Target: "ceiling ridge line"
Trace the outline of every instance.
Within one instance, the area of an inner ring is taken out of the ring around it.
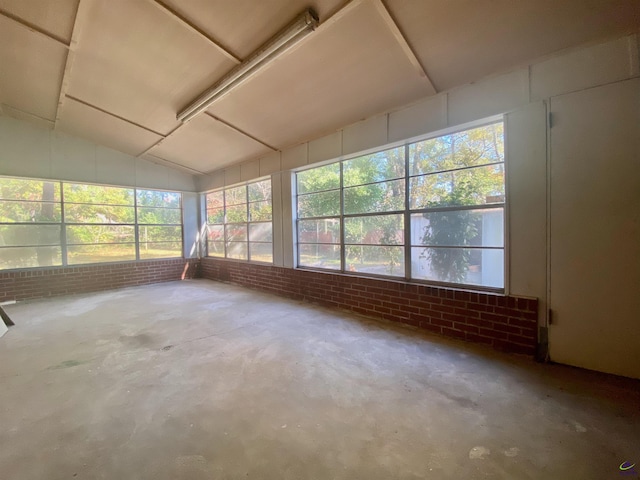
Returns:
[[[406,37],[391,14],[384,2],[384,0],[375,0],[374,3],[378,11],[394,37],[397,41],[410,62],[418,72],[426,81],[430,90],[432,90],[432,94],[436,94],[439,93],[428,74],[424,66],[420,61],[408,41]]]
[[[75,49],[78,45],[80,33],[82,29],[81,24],[85,22],[87,16],[88,6],[87,0],[78,0],[78,4],[72,29],[70,45],[65,62],[65,66],[62,77],[59,94],[54,124],[57,125],[62,113],[70,82],[70,78],[71,72],[75,58]]]
[[[245,136],[267,147],[275,152],[279,151],[277,148],[272,146],[248,133],[228,122],[212,114],[207,111],[202,112],[208,116],[217,121],[232,129]]]
[[[164,3],[162,0],[148,0],[158,9],[170,17],[176,20],[181,24],[207,41],[217,49],[230,60],[237,64],[243,63],[241,59],[230,51],[230,49],[226,47],[220,42],[206,33],[177,12]]]
[[[118,115],[85,101],[71,95],[66,95],[67,98],[101,112],[130,124],[149,132],[164,138],[167,136],[142,125],[132,121],[124,117]]]
[[[64,39],[41,28],[36,25],[29,22],[0,8],[0,15],[12,21],[18,25],[22,28],[27,30],[49,40],[53,41],[68,50],[72,47]]]

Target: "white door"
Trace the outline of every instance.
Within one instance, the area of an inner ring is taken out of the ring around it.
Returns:
[[[550,294],[551,324],[549,328],[550,359],[559,362],[632,377],[640,378],[640,78],[552,98],[550,104],[551,118],[550,141],[551,166],[550,175]]]

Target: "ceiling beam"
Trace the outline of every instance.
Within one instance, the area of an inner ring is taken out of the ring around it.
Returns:
[[[217,49],[230,60],[236,64],[240,64],[242,60],[232,53],[229,49],[225,47],[217,40],[213,38],[160,0],[148,0],[161,11],[178,22],[191,31],[207,41]]]
[[[408,42],[405,36],[400,29],[382,0],[374,0],[374,3],[378,11],[410,62],[414,67],[420,76],[424,78],[427,85],[426,85],[431,94],[436,94],[437,91],[433,83],[429,77],[424,66],[423,66]]]
[[[12,21],[16,24],[22,28],[50,41],[52,41],[66,49],[70,49],[70,45],[63,39],[42,29],[41,28],[14,15],[0,8],[0,15]]]
[[[204,114],[217,121],[221,123],[235,131],[249,138],[274,151],[278,151],[278,149],[266,143],[250,134],[212,114],[205,110]]]
[[[129,124],[145,130],[158,136],[165,137],[163,134],[153,130],[145,126],[132,121],[126,118],[113,113],[106,110],[95,105],[85,101],[73,96],[67,94],[66,97],[71,100],[84,105],[88,107],[113,117],[125,122]]]
[[[203,175],[206,173],[186,166],[179,163],[164,159],[164,158],[148,153],[144,155],[146,156],[139,155],[136,157],[155,163],[174,168],[180,169],[190,174]]]
[[[136,156],[139,157],[139,158],[147,154],[152,155],[148,153],[151,151],[149,150],[151,150],[162,143],[173,134],[187,124],[181,123],[175,127],[175,128],[165,135],[164,135],[156,142],[139,154]]]
[[[82,27],[85,23],[88,15],[89,5],[89,0],[79,0],[72,30],[70,45],[66,60],[60,88],[57,108],[55,118],[56,126],[62,114],[70,81],[71,73],[75,57],[75,51],[77,48]]]

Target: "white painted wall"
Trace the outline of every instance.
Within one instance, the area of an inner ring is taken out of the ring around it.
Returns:
[[[197,183],[193,175],[119,152],[67,134],[5,116],[0,116],[0,175],[71,181],[195,192]]]
[[[508,254],[507,293],[540,298],[540,326],[547,327],[549,300],[560,295],[549,280],[551,270],[550,239],[565,233],[549,222],[549,186],[569,192],[575,208],[590,205],[590,190],[602,191],[610,180],[590,168],[579,189],[566,177],[552,178],[550,165],[561,160],[549,148],[548,106],[561,104],[562,97],[580,91],[600,91],[640,76],[637,34],[562,53],[516,70],[429,97],[422,101],[386,114],[370,118],[318,139],[293,146],[269,157],[270,172],[281,190],[277,200],[281,205],[279,232],[282,236],[282,245],[275,245],[279,265],[294,267],[294,233],[288,220],[292,215],[292,197],[291,172],[308,165],[341,158],[448,130],[465,123],[496,115],[504,115],[506,128],[507,176],[507,248]],[[553,323],[550,332],[550,359],[575,365],[640,378],[640,312],[637,306],[640,297],[637,274],[640,269],[637,215],[631,219],[627,216],[627,235],[620,245],[627,250],[629,262],[635,265],[636,277],[619,278],[620,265],[614,266],[602,256],[590,272],[583,272],[580,279],[589,291],[599,285],[602,278],[610,278],[612,283],[606,290],[606,300],[586,318],[581,317],[585,312],[569,305],[562,314],[565,318],[561,337],[555,335]],[[640,112],[632,87],[627,87],[624,99],[612,95],[606,127],[598,118],[597,106],[601,101],[608,105],[607,93],[580,96],[583,113],[593,120],[579,123],[570,129],[552,128],[555,138],[565,146],[563,155],[575,162],[586,161],[582,141],[598,132],[600,138],[598,145],[616,143],[619,128],[634,122],[632,135],[640,139],[640,122],[622,113],[626,101]],[[235,166],[198,178],[198,188],[206,190],[249,180],[248,171],[256,172],[256,167]],[[627,173],[640,179],[640,154],[630,141],[627,153],[617,160]],[[569,279],[577,274],[557,257],[552,267]],[[618,203],[605,200],[598,214],[616,216]],[[637,207],[640,188],[620,193]],[[598,245],[586,238],[583,253],[597,251]],[[618,306],[608,313],[607,305],[617,302]],[[621,115],[615,116],[615,109],[621,109]],[[608,357],[611,361],[595,361]]]

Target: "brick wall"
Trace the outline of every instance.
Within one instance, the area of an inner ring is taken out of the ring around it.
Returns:
[[[40,268],[0,271],[0,302],[15,300],[19,301],[59,295],[83,293],[189,278],[198,277],[199,259],[166,259],[164,260],[148,260],[133,262],[111,263],[82,266]]]
[[[451,289],[404,282],[252,264],[203,257],[201,261],[201,273],[204,278],[229,282],[298,300],[305,300],[325,306],[349,310],[357,313],[412,325],[441,335],[489,345],[499,350],[534,355],[537,341],[537,320],[538,300],[534,299]]]

